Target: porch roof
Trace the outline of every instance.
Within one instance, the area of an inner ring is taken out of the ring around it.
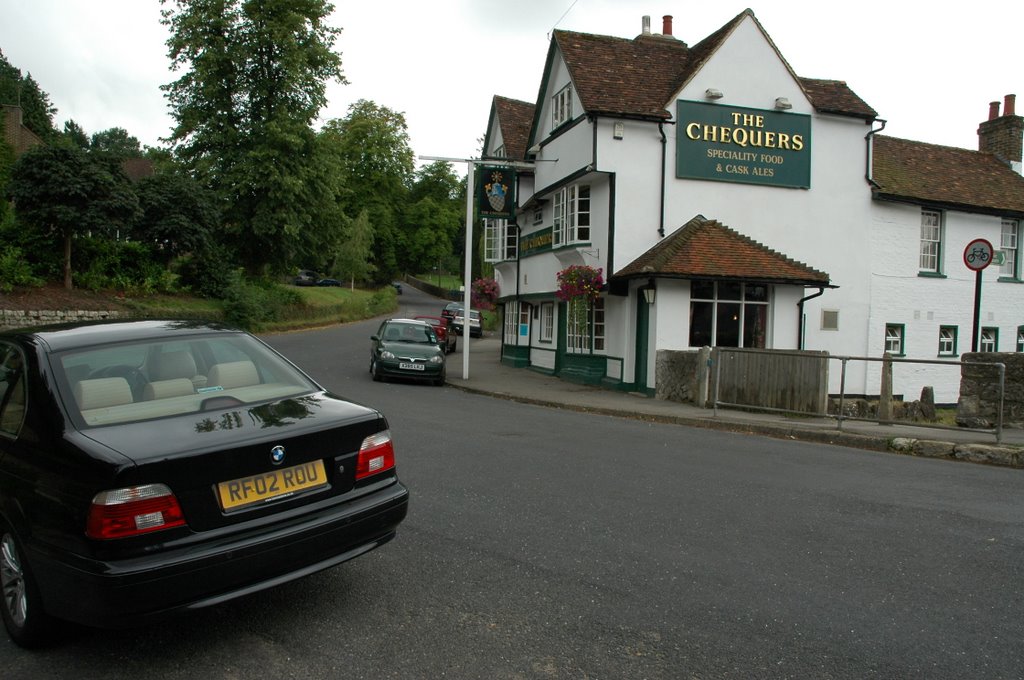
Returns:
[[[829,275],[777,252],[716,221],[698,215],[610,277],[622,280],[633,278],[650,277],[727,279],[810,286],[831,286]]]

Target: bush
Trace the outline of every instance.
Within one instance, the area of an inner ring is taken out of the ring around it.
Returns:
[[[0,292],[11,292],[15,286],[30,286],[37,287],[43,285],[43,280],[33,275],[31,267],[20,248],[12,246],[5,246],[0,251]]]
[[[74,279],[78,286],[90,290],[112,289],[134,294],[144,295],[171,292],[175,287],[175,277],[154,260],[150,246],[139,242],[117,241],[95,238],[87,238],[76,241],[73,264],[75,269]],[[82,263],[89,263],[84,268]]]
[[[230,288],[239,280],[240,276],[231,253],[227,248],[217,245],[209,245],[201,250],[183,257],[177,262],[177,272],[179,276],[179,284],[197,296],[218,299],[225,298]]]
[[[295,309],[304,305],[301,294],[293,289],[265,280],[248,281],[236,275],[236,280],[228,286],[224,299],[224,319],[231,324],[249,330],[258,330],[266,323],[280,321],[296,315]]]

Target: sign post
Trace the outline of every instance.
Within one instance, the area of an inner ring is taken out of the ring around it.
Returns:
[[[972,351],[977,352],[979,348],[982,277],[982,271],[992,263],[994,251],[992,244],[987,239],[973,239],[965,248],[963,257],[965,265],[976,273],[973,319]]]

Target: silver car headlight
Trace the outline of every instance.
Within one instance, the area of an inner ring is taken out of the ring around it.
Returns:
[[[430,363],[434,363],[435,364],[439,363],[443,363],[444,360],[442,356],[438,355],[433,355],[429,360]]]
[[[387,350],[383,350],[382,352],[381,350],[380,358],[385,359],[394,359],[395,355],[391,352]]]

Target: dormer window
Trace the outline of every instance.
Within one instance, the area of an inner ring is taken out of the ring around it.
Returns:
[[[556,128],[568,122],[572,119],[572,106],[571,85],[567,84],[554,95],[552,99],[552,129]]]

